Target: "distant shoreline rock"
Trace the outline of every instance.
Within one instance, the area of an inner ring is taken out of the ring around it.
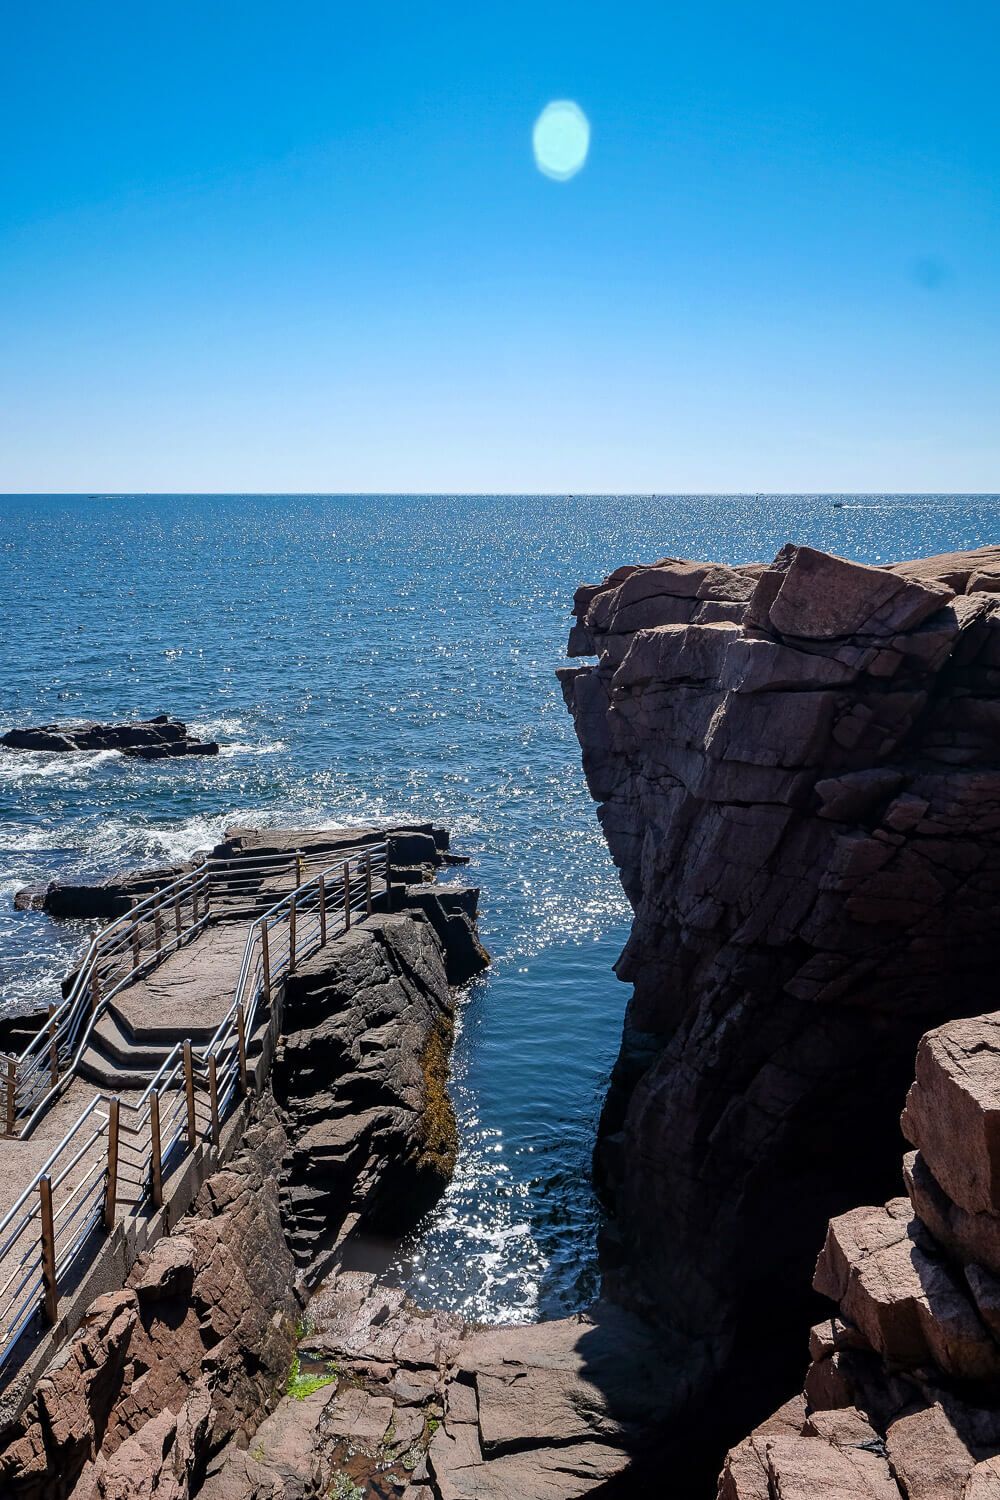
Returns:
[[[50,724],[9,731],[0,738],[0,744],[8,749],[62,753],[85,751],[115,750],[128,757],[145,760],[155,760],[191,755],[210,756],[219,754],[219,744],[214,741],[203,741],[191,735],[183,722],[160,714],[150,720],[117,724],[89,722],[68,725]]]

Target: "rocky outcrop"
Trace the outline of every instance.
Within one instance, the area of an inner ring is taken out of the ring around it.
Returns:
[[[205,1183],[189,1215],[136,1266],[124,1290],[103,1295],[92,1304],[83,1325],[52,1360],[19,1418],[0,1434],[0,1493],[8,1500],[51,1500],[58,1495],[75,1500],[183,1500],[196,1489],[211,1453],[254,1432],[284,1381],[293,1352],[299,1303],[292,1289],[294,1270],[280,1222],[277,1175],[288,1141],[271,1108],[264,1105],[245,1135],[241,1152]]]
[[[605,1238],[606,1287],[688,1340],[694,1387],[705,1392],[726,1367],[731,1399],[712,1414],[760,1411],[787,1387],[795,1321],[808,1316],[811,1264],[827,1218],[866,1198],[878,1202],[893,1187],[895,1123],[921,1032],[945,1018],[975,1012],[993,979],[1000,864],[1000,547],[878,569],[790,545],[769,565],[731,567],[670,560],[625,569],[578,591],[570,650],[599,661],[560,672],[600,819],[636,918],[617,973],[635,985],[596,1157],[597,1175],[616,1217]]]
[[[208,1474],[228,1473],[237,1494],[292,1494],[284,1480],[304,1464],[309,1471],[334,1427],[353,1442],[367,1425],[351,1390],[315,1433],[307,1418],[320,1404],[306,1400],[296,1350],[302,1302],[297,1288],[361,1231],[407,1230],[447,1183],[454,1162],[455,1124],[445,1085],[457,983],[489,962],[476,936],[477,889],[432,883],[436,869],[446,862],[447,834],[424,824],[392,829],[393,852],[412,883],[403,885],[394,865],[391,891],[375,891],[376,912],[315,954],[286,979],[277,1058],[238,1155],[206,1181],[190,1214],[137,1265],[124,1288],[92,1303],[79,1330],[50,1361],[21,1413],[0,1435],[0,1495],[26,1500],[191,1500]],[[386,836],[371,830],[307,835],[298,831],[231,830],[226,843],[233,854],[304,849],[326,855]],[[247,1446],[259,1427],[259,1438],[286,1478],[268,1478]],[[400,1414],[397,1430],[409,1433],[415,1420]]]
[[[793,1493],[783,1467],[792,1461],[811,1476],[815,1494],[833,1490],[845,1458],[878,1475],[879,1489],[856,1491],[912,1500],[995,1500],[1000,1494],[1000,1126],[1000,1013],[949,1022],[921,1039],[915,1076],[902,1117],[903,1131],[915,1149],[904,1158],[903,1175],[908,1195],[881,1206],[857,1208],[832,1220],[815,1271],[815,1289],[838,1304],[835,1315],[813,1328],[803,1395],[783,1409],[782,1420],[796,1431],[794,1445],[773,1446],[774,1419],[729,1454],[720,1487],[723,1500],[755,1500],[758,1495]],[[760,1488],[762,1470],[778,1488]]]
[[[592,1494],[610,1495],[613,1480],[626,1479],[662,1412],[662,1391],[668,1387],[658,1340],[637,1318],[619,1308],[600,1306],[589,1314],[526,1327],[475,1330],[451,1315],[419,1313],[398,1289],[381,1287],[372,1274],[345,1271],[310,1303],[308,1331],[300,1344],[299,1371],[310,1370],[246,1445],[232,1445],[212,1464],[200,1500],[311,1500],[328,1495],[352,1497],[402,1492],[406,1500],[568,1500]],[[628,1479],[621,1494],[640,1493]]]
[[[283,1038],[274,1065],[273,1088],[286,1116],[290,1145],[283,1176],[283,1208],[291,1245],[300,1266],[314,1280],[347,1233],[397,1233],[411,1226],[436,1199],[452,1176],[457,1132],[446,1085],[456,997],[450,983],[448,951],[440,934],[460,933],[457,958],[464,958],[472,944],[487,962],[475,936],[476,890],[421,886],[417,905],[370,919],[302,965],[286,986]]]
[[[208,858],[257,862],[260,888],[268,889],[267,857],[300,852],[313,858],[326,854],[333,865],[341,853],[386,840],[395,882],[416,884],[433,880],[440,867],[467,864],[467,858],[449,852],[449,831],[428,823],[392,825],[386,828],[362,828],[321,830],[228,828],[222,841],[210,850]],[[55,918],[112,920],[128,911],[135,901],[143,899],[194,868],[192,860],[170,866],[125,871],[89,883],[54,881],[45,886],[27,887],[15,893],[14,904],[19,909],[42,909]],[[243,904],[254,891],[242,876],[238,885]]]
[[[64,753],[76,751],[116,750],[129,757],[144,760],[155,760],[193,755],[204,756],[218,755],[218,742],[201,740],[189,734],[185,723],[162,714],[147,721],[112,724],[91,722],[46,725],[9,731],[0,738],[0,745],[10,749]]]

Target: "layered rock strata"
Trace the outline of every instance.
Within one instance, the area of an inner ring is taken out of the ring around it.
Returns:
[[[116,750],[129,757],[144,760],[156,760],[190,755],[209,756],[219,754],[219,744],[214,741],[203,741],[189,734],[185,723],[161,714],[147,721],[110,724],[91,722],[45,725],[8,731],[0,739],[0,745],[10,749],[65,753],[77,751]]]
[[[313,1281],[347,1233],[395,1233],[409,1227],[437,1199],[453,1173],[457,1133],[446,1081],[457,995],[449,983],[447,950],[425,910],[431,899],[440,907],[439,926],[447,930],[446,907],[461,912],[461,954],[474,942],[475,891],[434,887],[419,906],[372,918],[305,963],[286,984],[283,1036],[273,1070],[273,1088],[284,1112],[291,1145],[283,1169],[283,1207],[290,1243],[298,1263]],[[462,909],[471,902],[472,919]]]
[[[815,1273],[815,1289],[838,1304],[835,1314],[813,1328],[804,1392],[729,1454],[718,1491],[724,1500],[837,1493],[853,1470],[855,1487],[843,1493],[917,1500],[997,1500],[1000,1484],[1000,1013],[951,1022],[925,1035],[918,1050],[916,1074],[902,1117],[903,1132],[916,1149],[904,1156],[903,1175],[907,1196],[840,1215],[831,1222]]]
[[[768,565],[727,566],[672,560],[619,569],[601,584],[578,590],[569,651],[598,660],[560,673],[603,829],[636,917],[617,971],[636,986],[601,1130],[596,1171],[615,1216],[605,1240],[606,1287],[688,1340],[695,1389],[716,1379],[723,1364],[734,1383],[731,1410],[755,1410],[788,1374],[786,1334],[805,1313],[815,1247],[831,1214],[892,1189],[895,1124],[920,1033],[943,1018],[975,1012],[994,975],[1000,858],[1000,547],[874,569],[790,544]]]

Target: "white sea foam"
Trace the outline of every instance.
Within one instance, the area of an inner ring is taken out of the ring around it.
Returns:
[[[77,751],[65,752],[12,750],[0,747],[0,785],[16,790],[33,782],[79,782],[110,761],[126,764],[116,750]]]

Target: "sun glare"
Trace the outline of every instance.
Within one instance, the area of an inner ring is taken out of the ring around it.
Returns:
[[[543,174],[556,181],[566,181],[576,175],[586,163],[590,140],[590,127],[587,117],[575,102],[568,100],[556,100],[547,104],[535,122],[533,130],[533,147],[536,164]]]

